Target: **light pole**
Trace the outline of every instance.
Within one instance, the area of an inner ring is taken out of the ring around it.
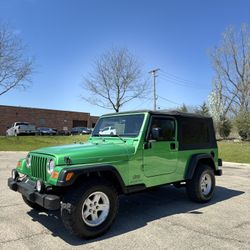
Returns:
[[[155,69],[154,69],[149,72],[151,75],[152,73],[153,79],[153,86],[154,88],[153,93],[154,97],[153,95],[154,101],[154,111],[156,111],[156,76],[157,78],[156,72],[160,70],[159,68]]]

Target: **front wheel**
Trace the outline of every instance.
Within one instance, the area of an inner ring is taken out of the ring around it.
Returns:
[[[198,165],[194,174],[192,180],[188,180],[186,184],[187,192],[190,199],[197,202],[201,202],[204,203],[210,201],[213,195],[215,188],[215,178],[213,169],[210,166],[201,164],[199,165]]]
[[[114,187],[109,183],[104,180],[100,179],[93,179],[86,182],[81,186],[71,190],[65,195],[61,208],[61,214],[62,220],[66,228],[72,233],[77,236],[81,238],[93,238],[99,236],[103,234],[109,229],[113,222],[116,216],[118,209],[118,196],[116,191]]]

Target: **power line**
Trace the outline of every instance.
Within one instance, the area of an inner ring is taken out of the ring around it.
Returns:
[[[146,109],[146,105],[154,99],[152,98],[147,98],[149,99],[145,100],[142,102],[137,106],[135,107],[137,108],[133,108],[136,110],[142,106],[144,105]]]
[[[198,83],[193,82],[180,77],[170,73],[168,73],[162,70],[162,77],[166,79],[163,80],[166,80],[175,84],[186,87],[190,87],[191,88],[208,90],[208,87],[202,87],[198,86],[197,87]]]
[[[194,82],[183,78],[171,73],[167,72],[163,70],[162,69],[162,73],[168,77],[175,79],[178,81],[183,82],[189,84],[196,84],[194,85],[198,84]]]
[[[177,103],[171,100],[164,97],[162,97],[158,95],[158,99],[159,98],[173,104],[178,105],[182,105],[179,103]]]
[[[156,69],[154,69],[149,72],[151,75],[152,73],[153,79],[153,83],[154,89],[153,93],[154,95],[153,94],[154,98],[154,112],[156,109],[156,80],[157,74],[156,76],[157,71],[161,70],[158,68]]]
[[[178,81],[179,80],[175,80],[165,76],[160,76],[160,79],[168,82],[169,83],[184,87],[190,88],[198,90],[208,90],[208,88],[202,88],[198,86],[196,86],[188,85]]]
[[[160,76],[155,74],[161,69],[159,69],[157,68],[150,71],[149,73],[152,74],[153,78],[153,85],[154,89],[153,94],[154,106],[154,110],[156,110],[156,102],[158,98],[159,98],[172,104],[177,105],[183,105],[179,103],[178,103],[164,97],[157,95],[156,97],[156,77],[158,77],[162,80],[166,81],[169,83],[180,86],[185,87],[191,88],[197,90],[206,90],[209,88],[202,88],[198,86],[193,86],[198,84],[191,81],[185,79],[176,75],[166,72],[163,70],[161,70],[162,74]],[[145,103],[148,103],[150,99],[147,99],[149,100]]]
[[[159,97],[159,99],[163,99],[162,100],[172,104],[180,106],[181,105],[183,104],[178,103],[166,98],[162,97],[158,95],[156,97],[156,101]],[[148,99],[144,101],[134,108],[135,110],[144,105],[144,107],[146,107],[148,103],[149,104],[152,100],[153,102],[153,98],[148,98]]]

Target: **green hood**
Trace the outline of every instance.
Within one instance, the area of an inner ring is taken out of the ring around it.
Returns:
[[[128,160],[130,155],[134,154],[136,148],[132,145],[128,145],[127,143],[121,142],[97,143],[93,143],[89,142],[84,144],[73,144],[60,146],[43,148],[30,152],[36,154],[48,155],[52,156],[56,158],[56,165],[65,165],[64,157],[70,157],[73,165],[79,164],[98,163],[108,163],[120,161],[124,161]]]

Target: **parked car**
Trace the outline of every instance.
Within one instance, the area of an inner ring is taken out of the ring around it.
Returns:
[[[56,131],[51,128],[45,127],[38,127],[37,130],[37,134],[42,135],[56,135],[57,133]]]
[[[85,127],[75,127],[71,129],[71,135],[84,134],[90,134],[91,132],[91,130]]]
[[[11,126],[11,127],[7,129],[6,134],[8,136],[28,135],[34,135],[36,134],[36,130],[35,125],[31,124],[27,122],[14,122]]]
[[[116,135],[116,129],[112,126],[108,126],[110,127],[105,127],[102,129],[100,129],[99,134],[100,135]]]
[[[86,128],[83,130],[83,134],[91,134],[93,130],[89,128]]]

